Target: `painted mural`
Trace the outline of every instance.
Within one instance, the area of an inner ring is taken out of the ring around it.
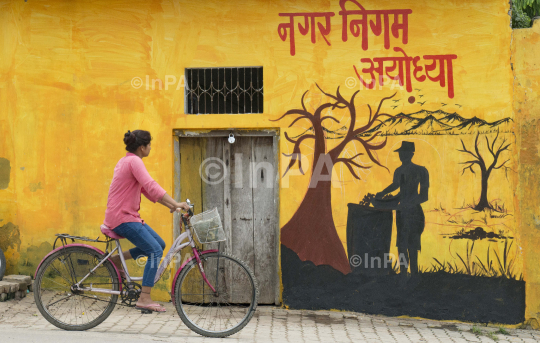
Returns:
[[[281,230],[284,303],[292,307],[352,310],[377,314],[418,316],[437,319],[456,319],[483,322],[518,323],[524,321],[525,293],[518,233],[516,229],[512,191],[516,170],[512,153],[515,143],[511,114],[489,119],[480,112],[467,110],[467,95],[456,96],[455,89],[467,86],[454,82],[454,69],[466,69],[458,54],[447,53],[409,57],[399,45],[413,44],[414,38],[407,34],[415,14],[411,9],[368,10],[354,0],[341,0],[342,41],[347,42],[349,34],[360,39],[362,50],[369,51],[372,45],[368,35],[382,36],[383,49],[375,45],[378,57],[361,57],[362,68],[352,65],[354,80],[346,79],[346,85],[331,93],[316,84],[302,94],[299,107],[294,107],[275,119],[289,124],[284,136],[289,145],[283,154],[288,160],[282,178],[295,169],[308,179],[306,192],[295,212]],[[311,24],[312,44],[321,44],[314,39],[317,18],[326,20],[326,25],[318,24],[319,33],[330,46],[332,12],[278,14],[291,20],[278,26],[278,35],[284,42],[289,38],[291,59],[297,54],[294,34],[296,17],[300,34],[306,35]],[[434,96],[437,87],[442,87],[445,91]],[[390,35],[400,39],[390,42]]]

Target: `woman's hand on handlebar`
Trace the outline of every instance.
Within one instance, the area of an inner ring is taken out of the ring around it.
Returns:
[[[163,198],[160,200],[158,200],[158,202],[165,206],[169,208],[171,213],[176,211],[180,212],[182,209],[186,211],[190,209],[189,205],[185,202],[177,202],[173,199],[167,194],[164,194]]]
[[[180,202],[182,203],[177,203],[175,207],[177,212],[181,212],[182,210],[187,211],[190,209],[189,205],[185,202]]]

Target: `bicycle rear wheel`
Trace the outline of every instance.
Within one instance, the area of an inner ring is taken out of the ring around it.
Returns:
[[[34,285],[34,296],[37,307],[43,316],[52,324],[64,330],[77,331],[85,330],[95,327],[105,320],[113,310],[118,299],[118,295],[76,290],[71,287],[89,273],[105,257],[92,249],[78,246],[62,249],[48,257],[42,264],[37,273]],[[119,280],[115,269],[110,261],[106,261],[79,286],[96,288],[119,291]]]
[[[211,253],[200,256],[205,274],[209,282],[217,292],[212,290],[204,280],[195,259],[184,267],[175,286],[175,303],[178,314],[184,323],[195,332],[201,335],[211,337],[226,337],[239,331],[248,324],[254,314],[257,304],[259,293],[257,283],[252,271],[240,260],[232,256],[222,253]]]

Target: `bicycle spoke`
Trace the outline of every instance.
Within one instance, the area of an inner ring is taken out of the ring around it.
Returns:
[[[59,302],[67,299],[73,296],[74,295],[70,295],[66,297],[52,303],[53,304],[48,304],[47,307],[49,307]]]

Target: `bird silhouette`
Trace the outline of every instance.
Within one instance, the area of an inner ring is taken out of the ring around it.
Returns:
[[[454,104],[460,108],[463,106],[459,104],[458,104]]]
[[[442,103],[441,102],[443,108],[445,106],[448,104]]]
[[[399,100],[392,100],[394,103],[401,101]]]
[[[426,102],[426,101],[422,102],[417,102],[422,105],[420,106],[423,106]]]
[[[421,98],[425,95],[419,95],[420,99]]]
[[[398,107],[398,105],[397,105],[395,106],[390,106],[394,109]]]
[[[414,90],[421,91],[421,89],[420,89],[416,89]]]

